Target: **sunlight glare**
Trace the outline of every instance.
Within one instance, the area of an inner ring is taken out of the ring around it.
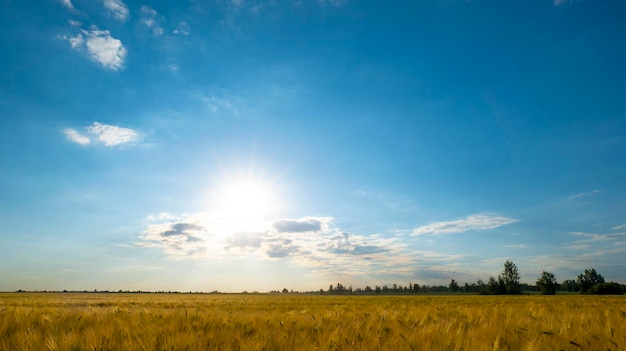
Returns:
[[[269,187],[259,182],[248,180],[242,181],[231,181],[221,187],[218,197],[218,210],[227,218],[238,222],[242,224],[255,222],[261,220],[270,213],[274,204],[274,200]]]

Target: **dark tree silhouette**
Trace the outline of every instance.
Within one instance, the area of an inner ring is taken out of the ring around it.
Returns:
[[[453,279],[451,279],[449,286],[449,290],[452,292],[458,292],[460,289],[458,283]]]
[[[536,285],[540,290],[542,295],[555,295],[557,290],[558,284],[553,273],[543,271],[541,277],[537,280]]]
[[[599,275],[593,267],[589,269],[585,269],[584,273],[579,275],[577,279],[577,283],[580,287],[581,293],[586,294],[594,285],[601,284],[605,282],[604,278],[600,273]]]
[[[507,260],[504,265],[504,268],[502,276],[504,283],[506,287],[506,294],[521,294],[520,281],[520,277],[517,266],[511,261]]]

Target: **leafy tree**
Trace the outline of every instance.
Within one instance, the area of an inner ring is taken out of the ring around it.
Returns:
[[[536,283],[537,287],[541,290],[541,295],[555,295],[558,285],[556,280],[554,274],[544,271],[543,270],[541,278],[538,279]]]
[[[451,279],[449,286],[449,290],[452,292],[458,292],[460,289],[458,283],[453,279]]]
[[[492,276],[490,276],[485,290],[484,293],[494,295],[499,295],[506,294],[506,286],[502,277],[503,276],[498,276],[498,278],[497,279]]]
[[[576,281],[572,280],[564,280],[561,284],[561,288],[563,291],[574,292],[578,292],[580,289]]]
[[[577,283],[580,287],[581,293],[586,294],[591,288],[597,284],[601,284],[605,282],[604,278],[600,273],[599,275],[593,267],[589,269],[585,269],[584,273],[579,275],[577,278]]]
[[[506,287],[506,294],[521,294],[520,281],[520,276],[516,265],[511,261],[507,260],[504,265],[504,269],[502,274],[502,278]]]
[[[511,260],[507,260],[504,265],[504,269],[502,274],[498,275],[497,279],[491,276],[485,288],[480,291],[484,294],[492,294],[496,295],[505,294],[520,294],[522,293],[520,281],[520,276],[516,265]]]
[[[587,292],[588,294],[605,295],[622,295],[623,293],[621,285],[617,283],[613,282],[607,283],[601,283],[597,284],[590,288]]]

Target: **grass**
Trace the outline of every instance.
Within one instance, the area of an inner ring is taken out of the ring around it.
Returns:
[[[7,294],[0,294],[0,350],[406,350],[626,350],[626,299],[622,296],[395,296],[334,296],[229,294],[219,295],[181,294]]]

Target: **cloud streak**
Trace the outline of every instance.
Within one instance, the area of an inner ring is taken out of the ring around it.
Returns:
[[[577,242],[595,242],[613,240],[622,238],[626,238],[626,232],[606,234],[590,233],[580,232],[571,232],[568,234],[572,235],[587,238]]]
[[[415,236],[431,234],[432,235],[460,233],[476,231],[481,231],[493,229],[506,225],[518,222],[518,220],[513,218],[482,213],[484,214],[474,214],[461,219],[450,221],[437,222],[416,228],[413,230],[411,235]]]
[[[81,134],[74,129],[68,128],[63,131],[63,132],[66,136],[68,140],[81,145],[86,145],[90,143],[91,141],[89,138]]]
[[[591,197],[601,192],[601,190],[596,190],[598,189],[590,191],[578,193],[570,196],[565,200],[569,202],[578,200],[582,198]]]
[[[85,129],[86,134],[81,133],[74,129],[70,128],[64,129],[63,133],[69,141],[82,145],[87,145],[94,141],[101,143],[108,147],[113,147],[137,142],[140,137],[139,133],[133,129],[121,127],[95,122],[93,124]]]

